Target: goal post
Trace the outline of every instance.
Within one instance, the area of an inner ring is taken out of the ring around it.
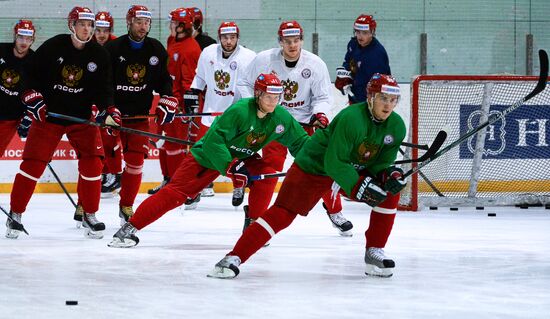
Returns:
[[[416,174],[411,177],[409,190],[403,194],[402,208],[414,210],[424,206],[489,206],[512,205],[550,205],[550,89],[548,88],[505,117],[481,130],[456,147],[424,167],[422,171],[428,182]],[[417,144],[429,144],[437,132],[446,126],[448,131],[447,143],[455,140],[483,122],[494,113],[502,111],[532,90],[537,83],[539,77],[498,75],[485,76],[465,75],[422,75],[416,77],[411,84],[411,112],[410,141]],[[415,158],[419,156],[419,151],[413,148],[411,156]],[[436,188],[443,196],[437,195]]]

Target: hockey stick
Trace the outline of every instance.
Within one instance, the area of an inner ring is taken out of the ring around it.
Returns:
[[[252,181],[262,180],[265,179],[282,177],[286,176],[286,172],[282,172],[278,173],[268,174],[264,174],[253,176],[251,176],[250,179]]]
[[[176,114],[175,117],[188,117],[193,118],[193,117],[214,116],[218,116],[223,114],[223,112],[212,112],[208,113],[204,113],[184,114]],[[158,116],[154,114],[148,114],[146,115],[126,116],[121,117],[124,120],[143,119],[150,118],[155,118]]]
[[[419,170],[418,174],[422,177],[428,186],[440,197],[445,197],[437,188],[431,181],[423,172]],[[399,147],[399,152],[402,154],[405,159],[407,159],[406,156],[405,152],[400,148]]]
[[[488,120],[477,127],[460,136],[457,140],[440,150],[435,154],[411,169],[403,175],[403,179],[404,179],[413,174],[418,172],[420,169],[449,151],[463,142],[473,135],[489,125],[490,125],[505,117],[506,115],[520,107],[524,103],[537,95],[545,89],[547,83],[548,73],[548,56],[545,50],[539,50],[540,72],[539,78],[537,84],[533,90],[527,95],[500,112],[495,113],[489,116]]]
[[[72,198],[62,182],[59,177],[53,169],[49,162],[47,165],[50,171],[62,189],[74,207],[77,208],[77,205]]]
[[[5,213],[8,218],[13,223],[21,226],[23,232],[27,235],[29,235],[29,234],[26,230],[22,224],[14,220],[4,208],[0,206],[0,210],[3,210],[1,211]]]
[[[422,162],[428,159],[434,155],[441,147],[445,141],[447,137],[447,132],[444,128],[443,130],[439,131],[437,135],[432,143],[423,155],[415,159],[410,159],[395,161],[394,164],[401,164],[418,162]],[[418,145],[419,147],[417,148],[421,149],[420,146],[422,145]],[[401,143],[402,146],[405,143]],[[417,144],[412,144],[415,145]]]
[[[80,118],[61,114],[52,112],[48,112],[47,114],[52,117],[66,120],[82,124],[86,124],[103,128],[109,128],[117,130],[123,132],[145,136],[153,138],[163,139],[171,142],[181,144],[188,145],[192,145],[195,143],[184,140],[168,136],[165,136],[148,132],[121,126],[114,126],[90,121]]]

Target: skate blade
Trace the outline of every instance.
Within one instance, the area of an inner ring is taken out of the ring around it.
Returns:
[[[203,189],[201,192],[201,197],[214,197],[215,195],[215,193],[213,189],[210,189],[206,188],[208,189]]]
[[[129,248],[133,247],[137,245],[137,242],[134,241],[130,239],[126,239],[123,241],[116,237],[114,237],[112,241],[108,244],[108,247],[115,248]]]
[[[81,228],[82,226],[82,221],[75,221],[75,225],[77,229]]]
[[[186,205],[185,204],[184,210],[195,210],[197,208],[198,204],[199,203],[192,203],[194,204]]]
[[[339,232],[340,236],[345,237],[351,237],[353,236],[353,232],[351,230],[345,231],[343,231],[339,230]]]
[[[17,239],[21,231],[12,229],[8,229],[7,228],[5,237],[11,239]]]
[[[102,239],[104,236],[103,231],[93,231],[88,228],[86,228],[84,232],[84,236],[87,238],[92,239]]]
[[[380,268],[374,265],[368,264],[366,266],[365,274],[369,276],[385,278],[389,278],[393,275],[392,270],[388,268]]]
[[[100,194],[100,198],[104,199],[113,198],[117,195],[117,192],[103,192]]]
[[[226,279],[231,279],[236,277],[237,275],[234,271],[229,268],[215,266],[213,270],[208,274],[207,273],[207,277],[211,278]]]

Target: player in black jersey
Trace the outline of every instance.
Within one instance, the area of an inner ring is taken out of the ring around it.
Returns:
[[[0,146],[0,157],[2,156],[9,143],[17,131],[21,138],[25,138],[32,122],[31,118],[27,116],[23,117],[25,113],[26,107],[21,101],[20,97],[23,80],[24,67],[32,57],[34,51],[30,49],[35,39],[35,28],[31,20],[19,20],[14,27],[14,41],[11,43],[0,43]]]
[[[172,80],[167,70],[167,52],[159,41],[147,36],[151,26],[151,13],[145,6],[132,5],[127,13],[126,18],[128,33],[108,43],[106,47],[110,54],[114,80],[115,103],[124,116],[148,115],[153,99],[153,91],[157,92],[161,97],[155,110],[158,115],[158,122],[162,124],[169,123],[173,121],[178,104],[178,100],[172,96]],[[119,214],[124,224],[134,212],[132,207],[140,186],[144,161],[149,149],[147,137],[121,132],[121,138],[125,165],[121,179],[120,202]],[[123,126],[145,131],[149,131],[149,123],[148,119],[133,120],[123,120]]]
[[[12,220],[19,221],[33,193],[34,189],[62,136],[66,134],[70,143],[77,153],[79,174],[77,191],[84,211],[83,225],[86,229],[85,236],[92,238],[102,238],[105,225],[96,219],[95,213],[98,209],[100,195],[102,160],[104,154],[99,129],[94,126],[79,124],[46,116],[47,111],[87,119],[93,119],[92,105],[106,112],[108,123],[120,123],[120,112],[114,107],[111,69],[107,51],[97,43],[89,42],[93,35],[95,16],[88,7],[73,7],[68,16],[68,26],[71,34],[60,34],[49,39],[38,48],[28,68],[27,80],[22,96],[23,103],[27,106],[27,113],[34,119],[28,135],[19,172],[15,178],[11,195],[10,212],[12,219],[8,220],[6,237],[17,238],[22,228]]]

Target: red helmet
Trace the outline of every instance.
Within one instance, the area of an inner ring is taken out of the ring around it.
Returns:
[[[203,16],[202,12],[199,8],[195,7],[193,7],[189,9],[192,11],[193,17],[193,24],[195,29],[200,29],[198,28],[202,27],[203,21]]]
[[[279,38],[285,37],[288,36],[300,36],[300,39],[304,38],[303,37],[303,30],[299,23],[298,22],[293,20],[294,21],[285,21],[280,24],[278,32]]]
[[[69,12],[68,17],[68,26],[70,31],[73,32],[72,28],[77,20],[89,20],[94,22],[95,25],[95,16],[91,10],[89,8],[85,7],[80,7],[76,6]]]
[[[280,94],[283,92],[283,87],[278,77],[274,74],[265,74],[261,73],[257,78],[254,85],[254,92],[259,91],[267,93]]]
[[[239,29],[236,23],[232,21],[228,22],[222,22],[219,27],[218,30],[218,36],[221,37],[221,35],[226,34],[237,34],[238,37],[239,35]]]
[[[372,77],[368,83],[366,88],[367,94],[383,93],[388,94],[396,95],[400,96],[400,89],[398,84],[396,80],[390,75],[375,73]]]
[[[105,11],[101,11],[97,13],[95,17],[96,27],[109,28],[109,30],[113,30],[114,25],[114,21],[112,16],[109,12]]]
[[[359,31],[366,31],[370,30],[374,35],[376,28],[376,22],[372,15],[361,14],[355,21],[354,24],[354,30]]]
[[[178,22],[180,25],[183,24],[183,28],[187,30],[187,29],[191,29],[193,25],[193,14],[191,9],[187,8],[179,8],[172,10],[170,13],[170,20],[173,21]]]
[[[14,36],[20,35],[25,36],[29,36],[34,37],[35,35],[35,28],[31,20],[25,20],[21,19],[15,24],[14,29]]]
[[[126,18],[127,24],[131,24],[134,18],[147,18],[151,20],[152,20],[152,14],[146,6],[138,5],[132,5],[129,9],[127,13]]]

